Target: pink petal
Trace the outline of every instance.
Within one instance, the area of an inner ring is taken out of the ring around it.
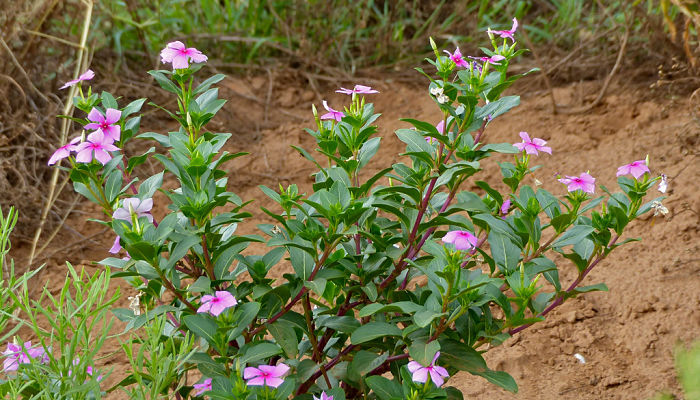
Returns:
[[[257,368],[253,367],[247,367],[244,369],[244,373],[243,378],[247,380],[248,379],[262,375],[262,371]]]
[[[70,155],[70,151],[64,146],[56,150],[50,158],[48,162],[48,165],[53,165],[60,160],[69,156]]]
[[[189,67],[189,63],[188,56],[187,56],[179,54],[175,56],[174,56],[172,60],[172,65],[173,69],[185,69]]]
[[[412,376],[412,380],[415,382],[423,383],[427,382],[428,376],[428,369],[424,367],[423,367],[413,372]]]
[[[531,140],[528,133],[523,131],[522,130],[519,134],[519,135],[523,140],[526,143],[531,142]]]
[[[88,120],[99,123],[101,123],[105,122],[104,115],[96,108],[92,108],[88,115]],[[86,126],[87,129],[94,129],[92,128],[87,128],[87,124]]]
[[[93,71],[90,69],[89,69],[79,76],[78,80],[82,81],[89,80],[93,79],[95,75],[94,71]]]
[[[410,361],[407,365],[408,370],[412,373],[413,373],[424,366],[415,361]]]
[[[431,363],[431,365],[434,365],[437,360],[438,359],[440,355],[440,351],[437,351],[435,354]]]
[[[443,120],[436,125],[436,127],[437,131],[441,134],[444,134],[445,125],[445,121]]]
[[[72,80],[68,81],[63,85],[58,89],[61,90],[62,90],[69,87],[73,86],[81,80],[77,79],[74,79],[76,80]]]
[[[439,387],[443,385],[444,381],[443,377],[435,371],[431,369],[430,371],[430,375],[431,379],[435,384],[435,385]]]
[[[456,239],[458,234],[457,231],[450,231],[443,236],[442,241],[445,243],[449,243],[451,244],[455,242],[455,238]]]
[[[266,385],[270,387],[276,388],[283,384],[284,382],[284,380],[280,378],[274,377],[270,377],[266,379]]]
[[[282,363],[274,367],[273,374],[274,376],[278,377],[282,376],[287,373],[290,369],[291,368],[287,365]]]
[[[195,63],[200,63],[208,61],[208,57],[198,50],[193,48],[189,49],[194,50],[190,56],[191,60]]]
[[[209,312],[211,308],[211,303],[207,302],[203,302],[196,312],[199,313]]]
[[[82,150],[77,152],[76,157],[76,162],[81,163],[88,163],[92,161],[92,149],[86,148]],[[89,145],[89,142],[85,144]]]
[[[109,124],[113,124],[119,121],[121,117],[122,111],[116,109],[110,108],[109,107],[106,111],[106,123]]]
[[[246,381],[247,385],[252,386],[264,386],[265,384],[265,378],[261,376],[259,376]]]
[[[96,149],[95,152],[95,159],[97,159],[100,163],[104,165],[112,159],[112,156],[107,152],[103,150],[100,150]]]
[[[147,213],[152,210],[153,204],[153,200],[152,198],[147,198],[142,201],[141,200],[134,210],[139,215]],[[217,294],[219,293],[218,291]]]
[[[510,31],[514,34],[519,25],[517,20],[514,16],[513,21],[513,23],[512,27]]]

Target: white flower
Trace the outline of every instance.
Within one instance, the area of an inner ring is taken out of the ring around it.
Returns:
[[[665,174],[661,174],[661,180],[658,186],[658,191],[662,193],[666,193],[668,185],[667,181],[667,177]]]
[[[436,86],[430,89],[430,93],[434,96],[436,96],[436,97],[443,94],[444,93],[444,89]]]
[[[669,211],[666,207],[662,205],[661,201],[653,201],[651,207],[654,211],[653,217],[654,216],[663,215],[663,216],[667,215]]]
[[[446,95],[442,94],[441,94],[437,96],[437,99],[438,103],[443,104],[449,101],[449,99]]]

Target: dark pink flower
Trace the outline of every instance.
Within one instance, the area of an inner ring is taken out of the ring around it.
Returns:
[[[95,74],[92,70],[88,69],[76,79],[68,81],[62,86],[58,89],[60,90],[73,86],[78,83],[82,81],[92,80],[90,79],[94,78]]]
[[[267,386],[275,388],[279,387],[284,381],[281,377],[289,371],[290,367],[282,363],[276,366],[266,365],[261,365],[257,368],[253,367],[245,367],[243,378],[247,380],[247,386]]]
[[[505,59],[505,57],[500,55],[494,55],[490,57],[475,57],[469,56],[469,58],[480,61],[485,64],[488,63],[495,65],[500,65],[500,61]],[[479,66],[478,68],[479,72],[481,69]]]
[[[454,245],[457,250],[468,250],[474,248],[477,244],[478,238],[468,231],[451,231],[443,236],[442,241],[445,243],[449,243]]]
[[[586,173],[582,173],[579,177],[573,176],[567,176],[563,178],[558,179],[558,181],[566,185],[569,192],[580,190],[587,193],[593,194],[595,190],[595,179],[590,174]]]
[[[187,48],[181,41],[175,41],[168,44],[160,53],[161,57],[163,63],[171,63],[174,70],[175,69],[184,69],[189,67],[190,61],[194,63],[199,63],[206,62],[208,58],[200,51],[195,48]]]
[[[208,312],[213,316],[217,316],[223,312],[227,308],[237,305],[238,303],[234,296],[229,291],[216,291],[214,296],[206,295],[202,296],[202,305],[197,309],[197,313]]]
[[[431,363],[427,366],[422,365],[416,361],[410,361],[407,366],[408,370],[411,372],[413,381],[419,383],[426,383],[429,379],[438,387],[442,386],[445,378],[449,377],[449,374],[445,368],[435,365],[436,362],[441,352],[437,351]]]
[[[616,176],[631,174],[635,179],[638,179],[646,173],[651,173],[647,165],[645,160],[638,160],[628,164],[622,166],[618,168]]]
[[[116,141],[120,140],[120,132],[121,128],[117,123],[121,117],[121,111],[116,109],[108,108],[106,111],[106,116],[101,113],[97,108],[93,108],[88,115],[88,120],[93,121],[84,126],[86,130],[101,130],[106,138]]]
[[[458,46],[453,53],[448,52],[450,51],[444,50],[443,51],[447,54],[448,54],[450,59],[459,67],[463,68],[467,68],[468,67],[468,63],[467,62],[464,58]]]
[[[324,100],[323,103],[324,108],[329,112],[321,116],[320,119],[324,120],[329,119],[334,119],[338,122],[340,122],[345,115],[344,113],[336,110],[329,107],[327,101]]]
[[[83,163],[90,163],[95,159],[104,165],[113,157],[107,152],[112,151],[117,151],[120,149],[113,145],[113,140],[104,136],[104,135],[101,129],[89,134],[86,141],[79,144],[75,149],[76,153],[76,162]]]
[[[337,93],[348,94],[348,95],[359,94],[367,94],[380,93],[376,90],[375,90],[368,86],[360,85],[355,85],[353,89],[347,89],[342,87],[338,90],[336,90]]]
[[[540,151],[547,153],[551,155],[552,151],[551,147],[545,146],[547,142],[540,138],[536,138],[530,139],[530,138],[527,132],[520,132],[519,136],[523,139],[523,143],[515,143],[514,146],[520,150],[532,155],[538,155]]]
[[[194,394],[196,396],[198,396],[208,391],[212,390],[212,378],[208,378],[203,381],[203,382],[198,384],[194,384],[193,387],[196,390]]]
[[[506,215],[508,212],[510,208],[511,202],[510,198],[507,198],[502,204],[500,211],[502,215]]]
[[[53,165],[60,160],[69,157],[71,152],[77,148],[76,144],[80,142],[81,138],[80,136],[74,138],[68,143],[61,147],[56,150],[50,158],[47,165]]]
[[[513,35],[514,35],[516,31],[518,26],[518,22],[516,18],[513,18],[513,24],[511,29],[509,30],[491,30],[489,27],[488,32],[490,34],[494,34],[499,36],[502,38],[510,38],[514,43],[514,39]]]
[[[444,130],[445,122],[446,121],[442,120],[435,126],[439,133],[444,135]],[[431,144],[437,141],[438,140],[434,138],[429,136],[426,136],[425,138],[427,142]]]

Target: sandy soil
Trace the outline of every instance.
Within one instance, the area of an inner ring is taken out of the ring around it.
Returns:
[[[576,174],[588,170],[602,184],[614,188],[616,167],[649,155],[653,172],[667,174],[670,179],[668,198],[664,202],[671,212],[665,219],[645,217],[632,224],[626,236],[643,238],[616,251],[587,277],[587,284],[606,282],[611,292],[594,293],[575,299],[551,313],[546,321],[519,334],[485,355],[490,368],[505,370],[514,376],[520,387],[519,395],[510,394],[477,377],[462,373],[450,379],[449,384],[459,387],[469,399],[646,399],[661,389],[680,395],[673,367],[672,353],[676,343],[697,340],[700,326],[700,231],[699,171],[700,129],[698,110],[692,108],[686,96],[673,97],[665,93],[652,93],[645,87],[614,87],[601,105],[582,115],[553,115],[547,93],[530,90],[524,94],[521,106],[490,124],[486,131],[486,142],[517,142],[519,130],[547,140],[555,154],[536,160],[545,165],[536,176],[549,191],[563,194],[563,187],[553,178],[555,173]],[[251,155],[230,163],[229,188],[245,199],[257,200],[248,208],[256,217],[240,226],[240,233],[255,232],[255,224],[269,220],[257,207],[271,205],[257,186],[297,183],[302,191],[310,194],[313,165],[297,154],[290,144],[313,150],[315,141],[302,129],[313,125],[309,104],[322,104],[315,91],[300,85],[275,85],[270,106],[264,106],[268,87],[268,78],[225,79],[220,97],[231,99],[211,129],[234,132],[229,151],[250,151]],[[370,82],[382,92],[372,97],[377,111],[383,114],[379,121],[382,146],[371,167],[379,169],[398,161],[405,146],[394,137],[393,130],[407,125],[397,119],[409,117],[438,122],[438,113],[424,88],[385,80]],[[53,256],[40,280],[62,281],[65,259],[85,264],[106,257],[113,237],[93,223],[84,222],[84,215],[71,219],[57,247],[82,239],[83,247],[64,249]],[[571,104],[592,99],[601,82],[588,82],[554,89],[558,102]],[[115,367],[108,383],[117,382],[129,366],[121,355],[104,363],[107,368]],[[348,97],[332,94],[334,86],[323,88],[332,107],[339,109]],[[574,280],[574,267],[563,267],[562,283]],[[121,306],[126,307],[132,290],[123,284]],[[496,163],[488,162],[487,173],[495,178],[500,176]],[[88,214],[97,211],[87,203],[82,210]],[[585,365],[576,360],[575,353],[585,356]],[[117,342],[107,345],[107,351],[117,348]],[[158,129],[144,123],[146,131]],[[154,213],[162,218],[163,207]],[[250,250],[263,250],[260,245]]]

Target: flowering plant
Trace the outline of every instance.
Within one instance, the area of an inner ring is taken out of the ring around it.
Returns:
[[[537,167],[530,165],[531,157],[554,151],[545,141],[521,131],[521,143],[489,143],[486,133],[489,123],[519,104],[519,97],[502,95],[522,75],[508,75],[509,64],[524,50],[515,50],[516,20],[510,31],[489,31],[494,49],[484,49],[486,56],[464,58],[458,49],[443,56],[431,40],[436,58],[426,60],[437,70],[434,76],[419,69],[430,81],[428,92],[434,100],[440,124],[404,118],[413,128],[396,130],[397,137],[406,144],[405,161],[389,166],[363,181],[361,173],[380,146],[373,105],[365,100],[382,93],[363,85],[337,91],[349,95],[349,105],[341,112],[322,102],[328,113],[319,117],[314,107],[316,130],[306,130],[316,139],[317,151],[327,166],[304,148],[295,149],[317,167],[312,194],[301,193],[295,184],[275,190],[261,185],[262,192],[280,205],[278,210],[262,208],[276,223],[258,225],[262,235],[238,235],[237,224],[252,215],[243,210],[248,203],[229,191],[222,163],[245,154],[223,151],[230,134],[207,131],[206,125],[224,104],[213,85],[225,77],[219,73],[197,84],[194,77],[207,59],[200,51],[174,41],[160,54],[174,69],[149,72],[163,89],[177,96],[177,111],[165,111],[179,123],[179,130],[167,133],[138,133],[142,98],[120,109],[109,93],[76,97],[76,105],[87,114],[86,129],[97,129],[82,140],[60,148],[51,160],[68,159],[75,190],[101,206],[117,237],[112,252],[124,251],[126,258],[108,257],[100,263],[115,269],[142,294],[137,306],[114,311],[133,330],[164,314],[158,339],[197,337],[199,346],[159,386],[161,393],[182,397],[285,399],[295,394],[298,398],[357,399],[370,395],[380,400],[462,398],[458,390],[446,385],[457,371],[466,371],[514,392],[518,386],[506,372],[490,370],[482,356],[486,344],[497,345],[543,318],[554,308],[578,294],[606,289],[604,284],[580,286],[590,271],[625,241],[619,241],[627,224],[652,208],[642,200],[656,180],[637,166],[628,168],[634,178],[618,177],[621,192],[595,197],[595,180],[588,172],[559,179],[567,186],[557,195],[522,183]],[[515,163],[501,162],[502,184],[477,179],[483,164],[494,153],[513,154]],[[156,154],[154,146],[142,155],[129,156],[120,150],[131,139],[157,142],[168,154]],[[564,286],[553,253],[564,255],[579,271],[576,280]],[[159,162],[165,170],[141,181],[132,174],[149,156]],[[158,221],[150,212],[156,190],[167,196],[167,214]],[[270,279],[268,272],[285,258],[294,270],[281,280]],[[265,242],[270,250],[257,256],[244,251],[251,242]],[[195,367],[203,377],[193,385],[182,383]],[[176,185],[171,189],[162,188],[165,173]],[[468,181],[481,188],[478,193],[463,189]]]

